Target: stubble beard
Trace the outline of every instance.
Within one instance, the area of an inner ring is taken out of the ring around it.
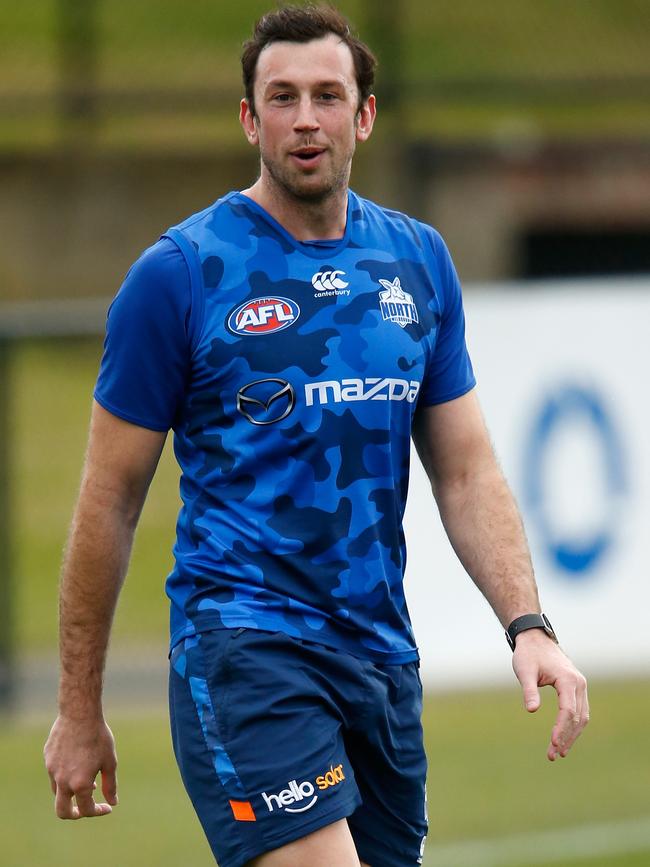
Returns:
[[[312,186],[310,177],[301,178],[297,171],[293,171],[283,166],[261,153],[261,160],[277,192],[289,199],[306,204],[322,204],[332,197],[348,189],[352,158],[355,149],[352,147],[345,162],[339,169],[335,169],[327,176],[323,177],[319,184]]]

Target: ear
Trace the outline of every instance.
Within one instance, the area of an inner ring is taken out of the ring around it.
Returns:
[[[256,146],[259,142],[258,131],[256,119],[252,111],[247,99],[241,99],[240,106],[239,120],[248,141],[252,145]]]
[[[369,138],[372,131],[376,114],[376,101],[375,96],[371,94],[359,110],[357,118],[356,135],[356,140],[360,142],[364,142]]]

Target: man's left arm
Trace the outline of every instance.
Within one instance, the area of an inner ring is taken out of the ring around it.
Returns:
[[[505,629],[516,617],[541,611],[531,559],[521,519],[513,496],[497,462],[474,390],[454,400],[418,409],[413,428],[414,443],[429,477],[445,530],[460,561],[490,604]],[[547,753],[550,760],[565,756],[587,723],[589,716],[586,680],[559,647],[543,630],[535,628],[519,633],[512,661],[514,670],[522,686],[526,709],[532,713],[540,707],[539,687],[549,685],[557,690],[559,709]]]

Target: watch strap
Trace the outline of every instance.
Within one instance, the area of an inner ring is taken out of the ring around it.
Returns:
[[[522,632],[530,629],[541,628],[555,643],[559,643],[554,630],[548,618],[545,614],[532,613],[518,617],[511,622],[506,631],[506,638],[511,649],[514,653],[517,636]]]

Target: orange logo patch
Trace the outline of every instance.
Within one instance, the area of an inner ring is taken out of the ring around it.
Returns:
[[[251,803],[247,801],[239,801],[231,800],[229,801],[235,820],[240,821],[256,821],[256,819]]]

